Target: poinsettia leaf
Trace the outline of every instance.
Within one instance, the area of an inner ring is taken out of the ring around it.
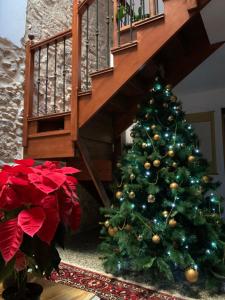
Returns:
[[[60,188],[59,187],[66,181],[66,176],[63,174],[56,173],[50,172],[44,172],[43,170],[42,174],[32,173],[33,174],[28,174],[28,178],[31,183],[35,185],[36,188],[40,190],[46,194],[49,194]]]
[[[28,167],[32,167],[34,165],[35,161],[32,159],[27,158],[29,159],[15,160],[14,161],[15,163],[21,165]]]
[[[42,226],[44,222],[46,217],[44,209],[40,207],[35,207],[25,210],[21,211],[18,216],[18,224],[22,229],[25,233],[32,237],[37,233]]]
[[[72,167],[64,167],[60,169],[59,168],[60,172],[62,172],[64,174],[69,174],[67,175],[71,174],[75,174],[81,172],[80,170]]]
[[[26,180],[16,177],[10,176],[8,180],[9,183],[13,185],[26,186],[30,183]]]
[[[49,244],[50,244],[53,239],[57,229],[60,219],[59,214],[57,209],[56,209],[48,208],[50,209],[45,209],[46,218],[44,222],[42,227],[37,234],[38,237],[43,241]]]
[[[23,270],[26,269],[27,265],[27,262],[26,257],[24,253],[21,251],[19,249],[15,255],[16,260],[15,261],[15,269],[18,273],[19,272]]]
[[[18,250],[22,242],[23,236],[23,232],[20,226],[18,226],[17,219],[17,218],[6,221],[7,222],[1,223],[0,224],[0,251],[5,262],[9,262],[14,256],[15,254]]]

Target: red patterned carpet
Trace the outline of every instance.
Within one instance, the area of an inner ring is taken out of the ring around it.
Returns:
[[[105,275],[87,270],[74,266],[64,263],[60,263],[60,271],[58,275],[55,271],[52,275],[50,280],[64,284],[94,293],[103,300],[155,300],[181,300],[183,299],[163,293],[159,293],[150,289],[145,288],[138,285],[119,280]]]

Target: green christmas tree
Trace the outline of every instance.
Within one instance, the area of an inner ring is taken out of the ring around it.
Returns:
[[[191,283],[199,282],[201,278],[209,287],[215,286],[219,278],[225,274],[225,227],[221,215],[221,198],[215,192],[220,184],[214,183],[211,177],[207,175],[209,165],[200,152],[198,139],[191,125],[187,123],[181,104],[172,92],[170,85],[163,85],[157,77],[153,87],[147,96],[145,103],[139,106],[138,114],[131,132],[133,143],[125,152],[121,159],[117,164],[118,171],[114,194],[114,202],[112,208],[104,211],[106,219],[102,231],[104,239],[101,245],[105,260],[104,265],[107,271],[118,275],[126,271],[145,271],[159,280],[166,278],[173,281],[177,274],[181,278]]]

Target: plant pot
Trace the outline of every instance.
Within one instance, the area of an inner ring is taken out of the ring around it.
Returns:
[[[16,287],[12,286],[5,289],[2,294],[2,298],[5,300],[40,300],[40,296],[43,290],[42,286],[36,283],[27,283],[26,285],[26,289],[21,293]]]

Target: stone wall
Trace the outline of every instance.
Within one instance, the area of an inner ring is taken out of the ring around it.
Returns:
[[[16,158],[19,159],[22,155],[22,135],[23,101],[23,92],[24,70],[24,48],[19,48],[9,41],[5,39],[0,38],[0,108],[0,160],[7,162],[9,162]]]

